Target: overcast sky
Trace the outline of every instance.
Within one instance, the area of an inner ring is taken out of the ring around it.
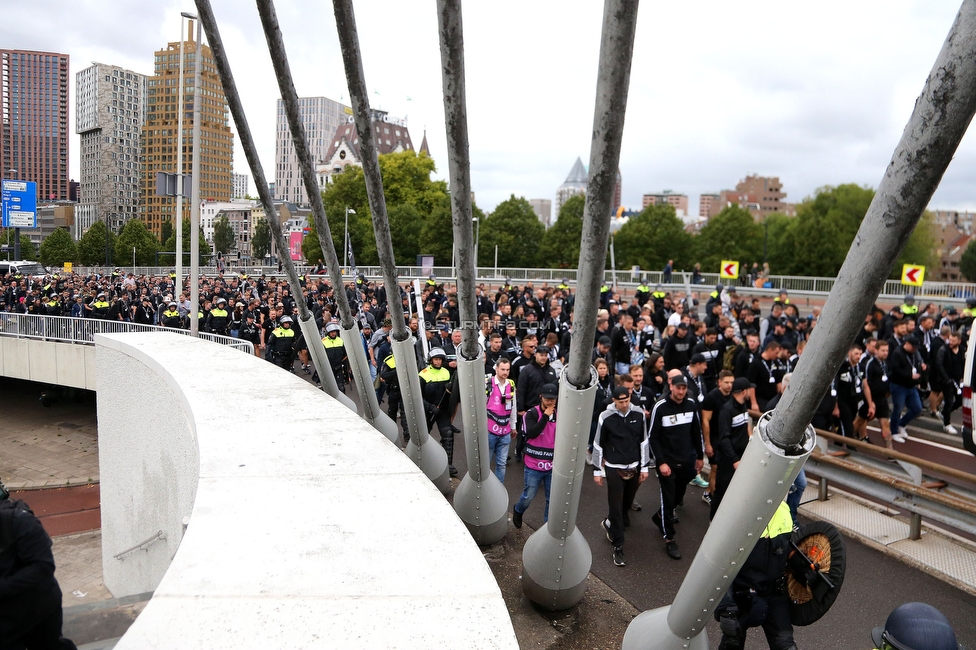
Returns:
[[[780,177],[789,201],[800,201],[821,186],[852,182],[876,188],[957,10],[959,0],[822,0],[811,4],[768,0],[673,2],[641,3],[621,161],[624,205],[640,208],[642,194],[667,189],[687,194],[695,214],[699,194],[730,188],[748,173]],[[473,185],[478,204],[487,211],[510,195],[551,199],[579,155],[588,166],[603,2],[596,0],[496,0],[464,3],[468,111]],[[180,11],[196,11],[192,0],[1,0],[0,47],[59,51],[71,55],[71,129],[74,133],[74,73],[96,61],[152,74],[153,52],[179,37]],[[425,129],[440,178],[448,175],[434,2],[430,0],[359,0],[357,19],[371,104],[407,120],[416,147]],[[278,92],[254,3],[246,0],[212,0],[265,170],[274,170],[274,110]],[[281,0],[276,5],[299,95],[348,100],[330,1]],[[976,141],[967,135],[932,202],[931,208],[976,209]],[[70,175],[78,179],[78,136],[72,135]],[[238,142],[234,171],[249,173]]]

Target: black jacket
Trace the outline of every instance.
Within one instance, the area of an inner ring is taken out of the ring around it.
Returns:
[[[724,405],[718,415],[718,425],[717,438],[713,436],[712,440],[717,464],[732,464],[739,461],[749,442],[748,426],[748,401],[740,404],[732,397]]]
[[[671,396],[657,401],[651,411],[649,438],[651,449],[658,464],[673,462],[692,462],[696,459],[704,459],[704,450],[698,406],[687,397],[679,403],[675,402]]]
[[[613,468],[647,471],[650,461],[648,436],[646,429],[643,410],[631,403],[625,413],[621,413],[615,406],[610,406],[600,414],[593,444],[593,456],[594,476],[603,476],[605,472],[604,463]]]
[[[517,392],[516,397],[519,411],[527,411],[532,407],[540,404],[540,391],[546,383],[558,384],[558,378],[556,373],[549,363],[544,366],[539,366],[534,360],[521,368],[517,382]]]
[[[913,362],[913,355],[911,355],[901,346],[891,349],[888,361],[889,373],[889,377],[891,382],[903,387],[913,387],[917,384],[917,380],[912,378],[912,372],[916,367]]]

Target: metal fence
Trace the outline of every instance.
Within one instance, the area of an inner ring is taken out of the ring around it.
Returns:
[[[191,334],[186,330],[116,321],[50,316],[29,315],[0,312],[0,336],[41,340],[77,344],[94,345],[94,334],[102,334],[136,332],[166,332],[185,335]],[[253,355],[255,351],[251,342],[231,337],[200,332],[199,338],[231,347]]]
[[[744,279],[722,279],[718,273],[703,273],[699,286],[709,290],[717,284],[734,285],[750,293],[768,293],[784,289],[791,293],[825,298],[833,287],[836,278],[808,276],[770,276],[765,279],[769,286],[757,287],[747,284]],[[901,301],[905,294],[914,294],[919,301],[961,303],[969,296],[976,295],[976,284],[956,282],[924,282],[921,287],[906,286],[898,280],[887,280],[879,297],[883,301]],[[571,284],[576,282],[577,269],[510,268],[506,267],[478,267],[477,281],[500,284],[509,278],[514,284],[522,284],[526,281],[556,283],[566,280]],[[661,271],[605,270],[604,281],[620,288],[632,288],[642,281],[652,286],[665,281]],[[441,281],[452,281],[455,275],[453,267],[400,266],[397,271],[402,279],[426,278],[432,273]],[[250,267],[228,266],[224,273],[228,279],[236,276],[241,268],[250,276],[266,275],[273,277],[282,276],[275,267],[256,266]],[[133,272],[137,275],[167,275],[172,267],[124,267],[123,273]],[[680,287],[690,284],[691,273],[682,271],[672,273],[671,284]],[[380,267],[362,266],[355,270],[368,278],[381,280],[382,275]],[[75,267],[75,273],[103,273],[112,271],[97,267]],[[209,277],[216,277],[217,267],[201,267],[200,274]],[[295,267],[300,275],[313,272],[313,267],[300,265]],[[351,281],[354,275],[350,269],[344,269]]]

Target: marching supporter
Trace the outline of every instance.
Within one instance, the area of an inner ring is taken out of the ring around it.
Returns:
[[[958,430],[950,423],[951,412],[962,405],[962,387],[965,364],[965,355],[961,347],[961,336],[958,331],[950,334],[948,344],[940,347],[938,351],[938,362],[936,366],[940,375],[940,382],[943,387],[944,395],[942,413],[943,428],[946,433],[957,436]]]
[[[834,415],[839,418],[841,435],[850,438],[858,438],[854,425],[854,419],[861,405],[863,396],[862,377],[859,372],[859,362],[863,353],[863,349],[859,343],[854,343],[849,349],[846,359],[841,363],[835,378],[835,384],[837,392],[837,403],[834,410]]]
[[[628,314],[621,314],[618,326],[613,329],[611,336],[610,356],[613,360],[615,374],[623,374],[628,372],[632,362],[632,350],[637,346],[637,335],[633,327],[633,318]]]
[[[549,363],[548,348],[544,346],[537,346],[534,351],[534,358],[532,362],[522,366],[516,383],[517,389],[517,400],[521,416],[533,407],[539,404],[539,396],[542,387],[549,384],[558,384],[558,378],[556,373]]]
[[[890,422],[890,408],[888,402],[888,397],[890,393],[890,381],[887,362],[889,351],[889,343],[883,340],[877,343],[874,356],[869,358],[864,368],[862,387],[864,398],[864,402],[859,411],[853,427],[860,432],[862,441],[867,439],[867,424],[874,418],[878,419],[884,444],[888,448],[892,448]]]
[[[735,378],[732,372],[723,369],[719,374],[718,386],[707,394],[701,405],[703,439],[705,454],[710,466],[706,490],[701,497],[704,502],[711,504],[711,496],[715,488],[716,476],[716,464],[713,437],[718,435],[718,416],[726,402],[730,399]]]
[[[661,498],[660,509],[651,518],[663,535],[668,556],[676,560],[681,559],[681,554],[675,541],[674,512],[676,504],[683,501],[688,483],[703,466],[704,452],[698,406],[687,399],[687,379],[680,372],[670,379],[670,394],[656,403],[651,413],[649,439],[656,465],[656,472],[660,484]]]
[[[735,379],[732,386],[731,399],[727,400],[720,410],[717,420],[718,425],[714,445],[717,468],[715,485],[710,503],[710,520],[713,519],[729,486],[750,438],[752,434],[752,425],[748,410],[748,393],[752,386],[746,378]]]
[[[778,358],[781,348],[780,344],[771,340],[765,347],[760,355],[756,356],[753,362],[748,368],[745,376],[755,388],[750,389],[751,408],[765,413],[769,401],[778,394],[779,390],[778,378],[779,370]]]
[[[603,410],[605,410],[607,404],[611,399],[611,394],[614,387],[613,380],[609,372],[609,365],[605,359],[598,358],[592,363],[597,373],[597,384],[595,394],[595,399],[588,442],[586,460],[587,464],[592,465],[593,463],[592,459],[593,443],[599,417]]]
[[[655,352],[645,362],[645,384],[652,393],[651,403],[656,402],[660,397],[664,391],[667,384],[667,374],[665,370],[665,364],[663,356],[659,353]]]
[[[594,482],[601,487],[607,483],[608,513],[602,524],[613,547],[613,561],[616,566],[625,566],[623,550],[624,530],[630,524],[629,511],[632,507],[637,490],[649,474],[649,443],[643,410],[631,402],[631,391],[619,385],[612,392],[612,405],[600,414],[593,446]]]
[[[922,410],[920,396],[916,389],[920,376],[915,360],[915,354],[919,341],[913,337],[907,337],[900,346],[890,350],[890,359],[888,364],[890,371],[890,388],[892,396],[892,407],[891,424],[893,431],[893,440],[904,444],[907,440],[907,426]],[[902,416],[902,411],[907,405],[908,410]]]
[[[688,396],[691,401],[697,405],[700,405],[708,391],[704,380],[704,376],[707,366],[706,358],[700,353],[696,353],[691,356],[687,367],[682,371],[688,381]]]
[[[694,341],[692,336],[689,332],[689,325],[684,322],[680,322],[676,327],[673,335],[669,337],[663,348],[663,354],[665,361],[665,369],[670,370],[676,368],[683,368],[688,365],[690,357],[690,351]]]

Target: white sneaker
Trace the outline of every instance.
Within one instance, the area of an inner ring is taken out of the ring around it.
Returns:
[[[892,440],[899,443],[903,444],[907,442],[907,435],[900,432],[892,435]]]
[[[897,430],[897,434],[902,436],[906,436],[907,438],[908,433],[906,428],[903,426],[899,426]]]
[[[953,425],[949,424],[950,425],[945,425],[943,428],[944,432],[951,435],[958,435],[958,431]]]
[[[587,465],[593,465],[592,454],[592,452],[587,452],[585,461]]]

